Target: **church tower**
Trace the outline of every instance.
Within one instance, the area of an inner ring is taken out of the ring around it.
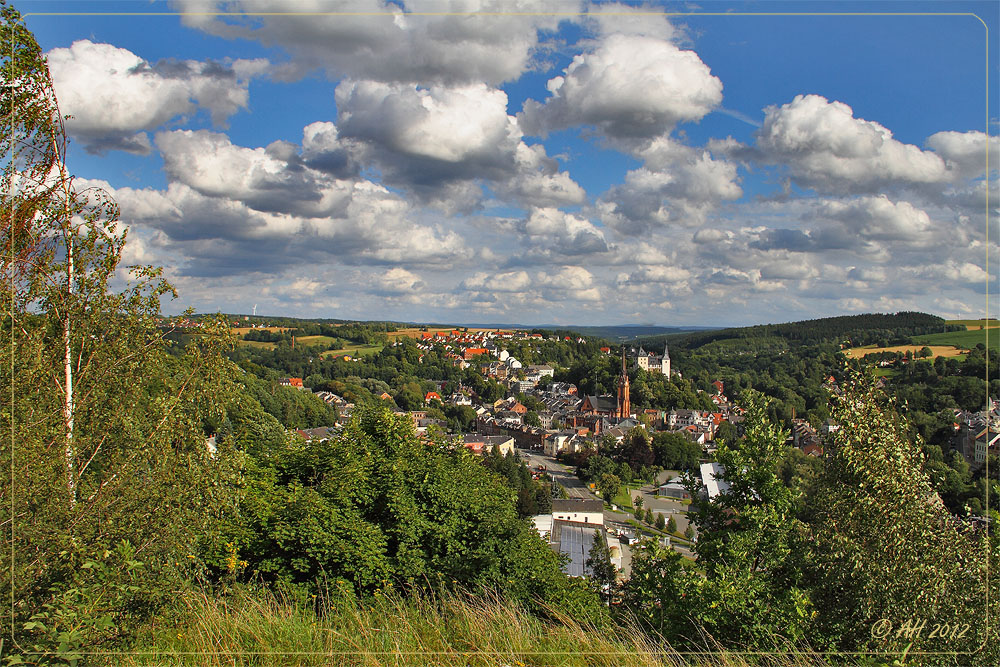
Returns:
[[[668,350],[668,346],[665,342],[664,353],[661,362],[661,373],[669,378],[671,371],[671,363]]]
[[[621,372],[618,383],[617,413],[616,417],[620,419],[625,419],[629,417],[631,413],[629,386],[629,380],[627,370],[627,365],[624,346],[622,347],[622,363]]]

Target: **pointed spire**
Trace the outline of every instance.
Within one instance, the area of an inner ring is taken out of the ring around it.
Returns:
[[[669,354],[668,345],[665,341],[664,350],[663,358],[669,359]]]
[[[618,385],[618,393],[616,411],[615,417],[619,419],[627,418],[631,414],[629,382],[624,344],[622,350],[622,367]]]

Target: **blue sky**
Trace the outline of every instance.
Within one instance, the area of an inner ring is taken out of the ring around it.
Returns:
[[[129,230],[128,262],[162,265],[181,295],[164,310],[197,309],[328,317],[430,321],[593,324],[730,325],[786,321],[846,313],[921,310],[949,317],[983,316],[997,263],[985,232],[997,233],[998,8],[994,2],[742,2],[667,3],[327,0],[300,1],[48,2],[15,2],[46,53],[71,141],[68,163],[82,185],[101,185],[116,197]],[[310,15],[256,16],[286,10]]]

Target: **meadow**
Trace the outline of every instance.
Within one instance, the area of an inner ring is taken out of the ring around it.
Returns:
[[[1000,349],[1000,331],[995,331],[996,327],[992,326],[987,329],[980,329],[932,334],[912,337],[912,340],[916,343],[931,345],[950,345],[967,350],[973,348],[979,343],[988,344],[989,348]]]
[[[322,352],[320,356],[324,358],[336,357],[346,355],[354,357],[368,357],[377,355],[382,350],[384,346],[380,344],[352,344],[336,350],[329,350]]]

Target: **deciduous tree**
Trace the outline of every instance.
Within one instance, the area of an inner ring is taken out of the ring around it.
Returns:
[[[47,68],[37,43],[10,6],[0,6],[1,143],[5,157],[0,205],[3,286],[0,364],[6,401],[0,411],[3,468],[12,473],[0,479],[0,496],[13,513],[9,527],[12,550],[4,550],[0,566],[14,599],[14,627],[19,630],[28,617],[70,581],[86,588],[88,574],[77,572],[82,562],[101,558],[123,539],[128,539],[145,565],[144,585],[133,591],[108,591],[115,607],[111,614],[118,633],[164,600],[198,538],[210,540],[209,517],[227,503],[223,493],[229,460],[224,450],[211,457],[206,446],[206,424],[222,421],[221,406],[227,399],[225,364],[220,355],[223,337],[208,335],[181,357],[170,356],[158,321],[160,298],[173,292],[158,270],[148,267],[119,268],[125,241],[114,202],[98,190],[79,191],[64,167],[65,137]]]
[[[913,651],[969,651],[983,643],[987,626],[973,622],[959,640],[902,633],[882,639],[871,636],[872,623],[884,621],[899,629],[911,618],[965,619],[978,617],[986,609],[986,540],[948,512],[922,468],[923,458],[919,444],[910,440],[906,424],[870,373],[854,374],[840,383],[842,393],[835,397],[834,417],[841,427],[833,433],[824,470],[808,508],[815,533],[811,557],[817,611],[816,642],[829,641],[844,650],[900,650],[913,641]],[[994,635],[988,645],[994,657],[980,656],[981,664],[994,661],[998,644]]]

